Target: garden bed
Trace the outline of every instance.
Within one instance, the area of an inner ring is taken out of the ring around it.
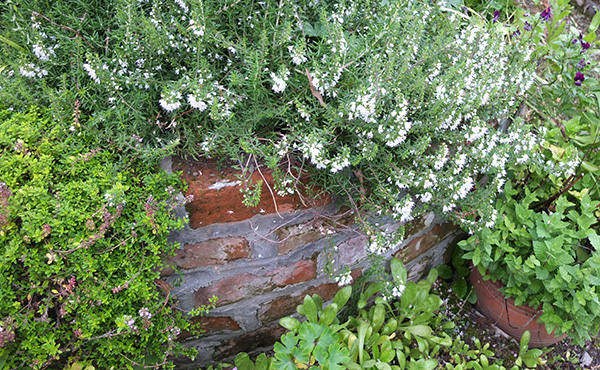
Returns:
[[[432,290],[439,294],[444,300],[445,314],[457,324],[456,331],[468,345],[473,345],[474,339],[478,339],[483,343],[489,343],[491,350],[495,352],[495,358],[503,360],[505,367],[510,368],[514,363],[519,351],[519,343],[510,337],[500,329],[493,322],[478,311],[475,307],[465,300],[457,298],[450,284],[439,278]],[[547,362],[543,365],[539,366],[536,369],[558,369],[565,370],[600,369],[600,340],[595,336],[593,341],[587,341],[583,347],[572,344],[569,337],[551,347],[545,348],[542,358]]]

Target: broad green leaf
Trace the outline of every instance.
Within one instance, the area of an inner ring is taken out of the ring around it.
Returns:
[[[440,265],[439,264],[436,268],[438,271],[439,275],[442,279],[447,280],[451,279],[453,274],[452,268],[448,265],[444,264]]]
[[[452,286],[453,291],[454,291],[458,298],[463,299],[466,297],[468,291],[468,287],[467,283],[465,279],[458,279],[453,281]]]
[[[385,308],[383,304],[378,304],[374,306],[373,311],[374,309],[372,322],[373,330],[374,332],[378,332],[385,320]]]
[[[596,234],[592,234],[588,236],[588,238],[595,250],[600,250],[600,236]]]
[[[298,342],[299,338],[295,336],[293,332],[289,332],[287,333],[281,337],[282,348],[279,349],[279,352],[282,352],[286,354],[291,354],[291,349],[296,347],[296,345]],[[275,344],[279,344],[279,342]]]
[[[404,330],[414,335],[421,337],[427,337],[431,336],[432,331],[431,327],[424,325],[411,325],[413,326],[401,327],[400,326],[399,330]]]
[[[254,364],[247,353],[241,352],[243,353],[240,353],[236,356],[234,361],[236,366],[238,370],[254,370]]]
[[[297,370],[296,363],[295,365],[294,361],[288,358],[284,358],[283,360],[275,361],[273,362],[273,366],[275,370]]]
[[[351,296],[352,290],[352,286],[346,286],[337,292],[335,296],[333,301],[338,307],[340,309],[345,306]]]
[[[336,318],[338,310],[338,306],[336,303],[332,303],[323,310],[320,315],[320,324],[323,325],[327,326],[331,325],[335,318]]]
[[[394,281],[404,284],[406,282],[407,278],[407,273],[406,269],[404,265],[399,259],[394,257],[390,262],[392,274]]]
[[[596,12],[591,22],[590,23],[589,28],[590,32],[595,32],[600,24],[600,12]]]
[[[397,349],[396,352],[397,361],[400,368],[400,369],[404,370],[406,367],[406,356],[403,351],[402,349]]]
[[[313,298],[308,295],[306,296],[305,296],[303,305],[304,313],[308,320],[312,323],[316,323],[318,322],[317,313],[317,307],[313,299]]]
[[[314,343],[321,334],[325,328],[318,324],[307,322],[303,322],[298,330],[298,335],[299,339],[307,342]]]
[[[383,351],[380,356],[380,360],[383,362],[388,363],[392,361],[396,355],[396,351],[393,349],[388,349],[390,350]]]
[[[379,370],[392,370],[390,366],[390,365],[385,362],[381,361],[383,362],[377,362],[375,365],[375,367]]]
[[[300,326],[300,321],[294,318],[290,317],[285,317],[281,319],[280,320],[280,325],[285,328],[291,331],[296,331]]]
[[[328,359],[329,369],[346,369],[340,365],[350,360],[349,351],[345,348],[341,348],[341,346],[338,342],[329,346],[329,357]]]
[[[269,361],[266,355],[267,354],[262,353],[256,358],[255,365],[255,370],[268,370],[269,366]]]

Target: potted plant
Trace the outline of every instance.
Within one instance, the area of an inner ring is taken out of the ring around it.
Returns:
[[[470,260],[475,267],[470,281],[486,285],[476,287],[480,308],[488,315],[498,314],[499,326],[514,337],[519,337],[525,329],[534,330],[528,324],[537,325],[538,334],[532,333],[532,344],[539,346],[549,345],[561,339],[565,333],[579,344],[590,337],[590,333],[598,333],[600,326],[600,238],[598,234],[600,197],[593,181],[593,172],[576,172],[579,167],[576,158],[579,148],[571,146],[569,151],[545,142],[547,149],[537,165],[513,172],[512,181],[506,182],[503,194],[496,202],[497,218],[494,224],[477,231],[466,240],[459,243],[464,252],[463,258]],[[485,297],[501,302],[497,308],[485,306]],[[511,311],[509,306],[514,303],[522,312]],[[531,312],[523,306],[527,306],[540,312]],[[521,322],[516,318],[520,314],[525,315]],[[499,289],[499,293],[494,294],[494,289]]]

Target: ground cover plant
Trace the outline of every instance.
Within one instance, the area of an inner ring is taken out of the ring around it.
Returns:
[[[119,148],[99,147],[92,136],[73,134],[66,125],[55,122],[46,109],[32,107],[26,112],[20,113],[7,109],[0,110],[0,315],[0,369],[26,368],[61,368],[76,363],[81,367],[104,369],[131,367],[137,364],[163,365],[168,355],[188,352],[175,340],[180,331],[189,327],[182,313],[175,309],[167,287],[155,285],[162,256],[175,248],[165,241],[169,230],[182,226],[183,220],[174,218],[172,210],[183,203],[184,199],[174,199],[182,185],[178,177],[161,172],[133,158],[125,162],[119,160]],[[75,112],[74,121],[83,119]]]
[[[181,183],[157,170],[156,159],[175,151],[185,155],[225,156],[236,160],[244,171],[269,168],[274,173],[277,193],[294,193],[301,175],[306,174],[326,191],[339,196],[356,210],[357,220],[371,236],[368,250],[376,255],[395,245],[403,235],[382,233],[365,216],[365,211],[407,222],[421,212],[435,211],[461,224],[470,233],[493,225],[498,215],[494,201],[509,177],[508,169],[527,164],[542,165],[540,130],[523,125],[514,113],[531,97],[538,82],[542,99],[580,102],[593,107],[594,80],[586,61],[573,63],[577,54],[589,51],[593,36],[565,34],[565,1],[552,2],[552,6],[534,15],[508,8],[510,14],[492,12],[487,19],[455,2],[433,3],[426,1],[204,1],[106,0],[57,2],[10,0],[0,10],[0,93],[2,105],[2,160],[8,164],[0,169],[3,250],[7,270],[2,299],[0,360],[16,367],[25,364],[39,368],[57,368],[75,362],[100,368],[161,364],[176,346],[171,339],[185,324],[153,286],[161,254],[176,248],[165,241],[167,230],[182,225],[169,215]],[[579,119],[570,121],[582,148],[591,152],[595,135],[584,127],[595,118],[584,108]],[[241,176],[247,205],[256,202],[260,187]],[[537,65],[551,59],[549,75],[535,74]],[[568,115],[578,110],[577,104],[553,107]],[[570,166],[555,166],[550,168],[565,173]],[[30,351],[18,350],[21,342],[34,349]],[[48,326],[59,326],[58,334],[50,333]],[[561,85],[547,84],[555,76]],[[598,166],[587,158],[582,163]]]
[[[298,369],[340,369],[429,370],[438,369],[455,370],[459,369],[514,370],[537,367],[545,362],[540,357],[542,350],[528,348],[528,332],[522,338],[516,356],[509,360],[497,358],[489,344],[476,339],[467,344],[463,334],[447,314],[446,303],[432,288],[437,282],[438,273],[435,269],[421,282],[406,281],[406,270],[399,260],[391,259],[391,274],[385,284],[369,283],[364,291],[357,293],[358,300],[351,300],[352,287],[346,287],[339,291],[331,303],[325,304],[318,295],[307,296],[297,310],[303,321],[290,317],[282,318],[280,324],[289,330],[275,345],[273,356],[259,355],[253,362],[246,353],[238,354],[233,364],[219,364],[208,369],[266,370],[271,369],[293,370]],[[353,314],[345,319],[341,319],[340,310],[350,308]]]

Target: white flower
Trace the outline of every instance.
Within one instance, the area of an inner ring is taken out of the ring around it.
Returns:
[[[48,71],[40,68],[31,63],[29,65],[23,66],[20,67],[19,72],[22,76],[30,78],[41,78],[47,75],[48,75]]]
[[[287,85],[286,81],[287,81],[290,74],[290,72],[286,70],[280,75],[278,75],[273,72],[270,73],[270,77],[272,78],[274,83],[272,89],[275,93],[281,93],[286,89]]]
[[[350,271],[347,271],[335,277],[335,280],[338,284],[338,286],[342,287],[351,283],[353,279]]]
[[[86,63],[84,65],[83,63],[83,68],[87,71],[89,76],[95,83],[99,84],[100,82],[100,80],[96,73],[96,72],[90,64]]]
[[[182,97],[180,93],[175,91],[171,91],[167,96],[163,95],[162,94],[162,99],[158,100],[161,106],[165,111],[170,112],[174,111],[180,108],[182,103],[178,100],[182,98]]]
[[[290,53],[292,58],[292,62],[297,65],[299,65],[307,61],[307,59],[305,55],[298,49],[300,48],[296,48],[293,46],[288,46],[288,50]]]
[[[186,13],[188,13],[189,10],[187,6],[183,0],[174,0],[177,5]]]
[[[399,217],[401,222],[407,222],[413,220],[412,211],[413,207],[414,209],[415,204],[410,196],[405,196],[402,201],[397,203],[394,207],[395,217]]]
[[[474,186],[474,182],[472,178],[471,177],[467,177],[464,184],[462,185],[458,191],[458,193],[453,195],[453,198],[456,200],[465,198],[466,196]]]
[[[187,94],[187,99],[189,103],[192,107],[197,109],[201,112],[202,112],[207,109],[208,105],[203,101],[198,99],[195,95],[191,94]]]
[[[43,46],[39,44],[36,44],[32,46],[32,51],[36,57],[42,61],[48,61],[50,60],[50,56],[54,56],[55,54],[54,50],[52,48],[48,49],[47,49]]]

